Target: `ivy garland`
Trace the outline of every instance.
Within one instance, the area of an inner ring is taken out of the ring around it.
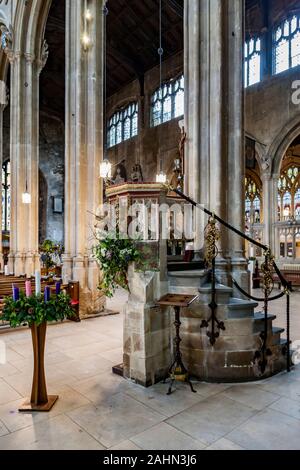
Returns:
[[[102,239],[98,239],[98,244],[94,246],[93,251],[94,256],[98,263],[102,272],[102,279],[99,288],[107,297],[112,298],[116,288],[119,286],[129,291],[127,274],[130,263],[135,262],[143,262],[143,255],[137,246],[137,240],[119,238],[118,234],[113,236],[108,234]]]

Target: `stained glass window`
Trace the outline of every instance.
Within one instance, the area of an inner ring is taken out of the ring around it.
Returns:
[[[245,42],[245,87],[253,85],[261,81],[261,39],[258,37],[252,38]]]
[[[11,174],[10,169],[10,161],[6,161],[2,167],[2,231],[10,232],[10,224],[11,204],[11,185],[10,178]]]
[[[284,21],[274,30],[273,37],[273,49],[274,57],[273,64],[274,74],[277,74],[295,66],[300,65],[300,15],[294,15],[293,17]]]
[[[177,79],[173,79],[163,84],[161,88],[157,89],[152,96],[151,103],[151,123],[152,127],[156,126],[181,116],[184,114],[184,77],[182,76]]]
[[[283,221],[290,220],[295,218],[299,218],[300,204],[300,190],[299,186],[300,182],[300,166],[294,164],[283,170],[280,177],[278,181],[278,220]]]
[[[250,176],[245,178],[245,189],[246,187],[245,195],[246,199],[245,214],[246,224],[261,223],[262,201],[262,193],[261,186],[260,188]]]
[[[138,103],[134,102],[123,108],[114,113],[110,119],[108,123],[107,140],[107,146],[108,148],[112,147],[137,135],[138,133]]]

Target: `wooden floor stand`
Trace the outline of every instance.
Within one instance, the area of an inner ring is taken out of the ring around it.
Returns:
[[[44,357],[46,334],[47,324],[46,322],[38,326],[34,324],[30,325],[32,339],[34,358],[34,368],[31,398],[19,408],[19,412],[49,412],[58,399],[58,395],[49,395],[48,397],[46,384],[44,364]]]

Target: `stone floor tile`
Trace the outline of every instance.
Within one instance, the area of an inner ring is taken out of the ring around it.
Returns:
[[[103,445],[108,448],[116,445],[121,442],[130,438],[162,421],[164,417],[130,397],[122,393],[111,397],[109,402],[98,406],[88,405],[67,413],[69,417]]]
[[[235,385],[224,391],[220,396],[225,396],[231,399],[248,406],[257,410],[262,410],[269,405],[279,399],[279,395],[262,390],[258,388],[256,384],[242,384],[240,385]]]
[[[300,405],[299,401],[296,401],[286,398],[283,397],[271,404],[269,408],[276,410],[282,413],[284,413],[299,420],[300,420]],[[300,435],[299,438],[300,440]]]
[[[248,407],[230,399],[217,395],[205,399],[197,404],[173,417],[167,420],[167,423],[188,434],[195,439],[198,439],[204,443],[210,444],[224,436],[236,427],[251,417],[255,412],[252,408]]]
[[[18,369],[16,367],[11,364],[7,362],[6,364],[0,364],[0,378],[4,378],[7,376],[12,375],[18,373]]]
[[[203,443],[192,438],[186,434],[165,423],[161,423],[131,438],[131,440],[141,448],[145,450],[202,450],[205,446]]]
[[[121,392],[125,392],[126,390],[131,389],[133,385],[130,382],[119,376],[114,374],[111,372],[97,375],[85,380],[81,381],[74,382],[71,387],[96,405],[100,404],[105,403],[108,398]]]
[[[108,449],[113,451],[116,450],[141,450],[141,448],[140,448],[130,440],[126,440]]]
[[[0,437],[5,435],[9,433],[9,431],[2,421],[0,419]]]
[[[272,409],[267,409],[258,413],[250,419],[238,427],[226,436],[230,440],[248,450],[300,450],[300,421]]]
[[[0,379],[0,405],[16,400],[19,398],[21,398],[21,394],[20,394],[3,379]]]
[[[58,394],[59,398],[52,409],[49,413],[23,413],[18,412],[19,407],[23,404],[25,398],[0,406],[0,419],[11,432],[13,432],[34,425],[38,422],[46,420],[90,403],[88,400],[79,393],[68,387],[64,387],[56,389],[49,387],[47,392],[50,394]]]
[[[29,427],[4,436],[0,438],[0,449],[3,450],[81,450],[103,450],[103,446],[82,429],[68,417],[64,415],[61,415],[56,417],[37,423]]]
[[[206,450],[245,450],[244,448],[225,438],[222,438],[220,439],[209,446],[204,449]]]
[[[162,414],[166,417],[170,417],[192,406],[202,400],[204,400],[204,397],[198,393],[192,393],[188,385],[177,382],[175,385],[176,388],[170,396],[167,396],[168,384],[159,383],[149,388],[135,385],[125,391],[128,395],[156,411]]]

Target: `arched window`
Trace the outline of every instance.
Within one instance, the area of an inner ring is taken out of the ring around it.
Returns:
[[[245,87],[247,87],[257,83],[261,81],[261,39],[258,37],[252,38],[245,42]]]
[[[184,77],[182,76],[177,79],[173,79],[163,84],[161,88],[157,89],[152,96],[151,103],[151,126],[154,127],[161,124],[183,115],[184,113]]]
[[[2,231],[9,232],[10,230],[10,224],[11,204],[11,198],[10,165],[10,161],[6,161],[2,167]]]
[[[134,102],[114,113],[112,117],[110,118],[108,123],[107,138],[107,146],[108,148],[112,147],[137,135],[138,133],[138,103]]]
[[[255,181],[250,176],[245,178],[245,190],[246,206],[245,208],[246,224],[260,224],[262,221],[262,194],[261,187],[259,187]]]
[[[300,190],[299,186],[300,180],[300,166],[293,164],[282,171],[281,175],[278,182],[278,203],[279,221],[287,221],[293,219],[299,219],[300,203]]]
[[[274,74],[277,74],[295,66],[300,65],[300,14],[298,14],[289,19],[284,20],[278,27],[276,27],[273,33],[273,52],[274,56],[273,61],[273,68]]]

